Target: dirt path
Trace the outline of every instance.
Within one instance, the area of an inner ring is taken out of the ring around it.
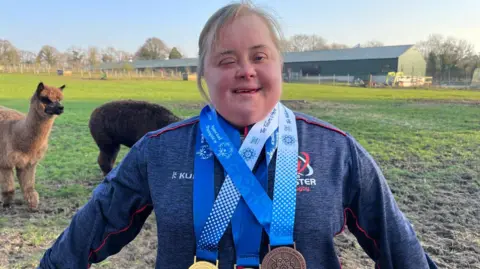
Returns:
[[[446,184],[441,180],[428,182],[436,187],[431,195],[427,195],[423,190],[411,191],[415,184],[392,183],[392,188],[402,209],[412,221],[415,228],[418,233],[426,250],[441,268],[480,268],[480,199],[480,187],[467,175],[460,177],[452,184]],[[27,208],[20,201],[12,208],[8,209],[0,208],[0,237],[3,241],[0,245],[0,268],[34,268],[44,250],[68,223],[71,217],[80,206],[73,201],[69,201],[54,199],[43,200],[38,212],[28,212]],[[154,268],[157,244],[156,235],[155,216],[151,214],[139,236],[118,254],[110,258],[101,265],[93,265],[92,268]],[[358,244],[353,236],[347,230],[342,234],[337,236],[335,240],[339,256],[344,268],[348,269],[365,268],[373,268],[373,264]]]

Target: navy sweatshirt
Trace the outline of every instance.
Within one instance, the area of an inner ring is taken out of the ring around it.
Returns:
[[[111,171],[94,191],[92,197],[74,216],[70,224],[60,235],[52,247],[46,251],[40,262],[39,268],[48,269],[60,268],[64,269],[87,268],[117,253],[138,234],[149,214],[153,211],[156,215],[158,243],[156,269],[187,269],[194,262],[195,248],[195,238],[193,222],[193,181],[195,146],[195,137],[199,117],[197,116],[170,125],[157,131],[149,132],[132,147],[122,161]],[[334,246],[334,237],[347,227],[356,237],[360,245],[376,264],[375,268],[401,268],[406,269],[437,268],[422,248],[410,223],[399,209],[380,169],[366,150],[350,135],[325,122],[303,113],[295,112],[299,140],[297,200],[294,234],[297,249],[304,255],[308,269],[341,268]],[[219,245],[219,269],[232,269],[235,262],[235,253],[230,224]],[[224,172],[219,162],[215,158],[215,185],[217,194],[224,179]],[[268,194],[272,197],[276,153],[269,166]],[[268,238],[264,233],[260,254],[262,259],[268,251]]]

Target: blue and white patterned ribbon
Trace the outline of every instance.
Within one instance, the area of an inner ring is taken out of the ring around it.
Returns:
[[[211,211],[197,241],[197,256],[204,251],[205,257],[210,256],[210,260],[214,260],[211,253],[215,253],[218,248],[218,243],[226,228],[241,197],[245,202],[269,236],[271,246],[293,244],[293,227],[295,215],[296,197],[298,142],[295,117],[292,111],[279,103],[264,121],[255,124],[238,152],[219,123],[218,114],[207,105],[200,114],[200,129],[209,146],[228,174],[212,207],[203,208]],[[270,138],[271,143],[266,143],[267,161],[271,160],[276,145],[278,145],[275,178],[273,203],[251,171],[265,143]],[[196,232],[198,237],[198,224],[196,224]]]

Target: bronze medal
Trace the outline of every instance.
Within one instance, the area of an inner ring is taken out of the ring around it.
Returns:
[[[189,267],[189,269],[217,269],[219,268],[215,265],[209,262],[203,261],[198,261],[200,262],[196,262]]]
[[[288,247],[278,247],[267,253],[262,262],[261,267],[263,269],[275,269],[279,268],[292,269],[307,269],[306,262],[302,254],[295,249]]]

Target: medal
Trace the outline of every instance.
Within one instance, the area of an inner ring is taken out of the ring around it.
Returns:
[[[270,245],[276,248],[268,253],[262,263],[262,267],[269,269],[306,269],[306,262],[303,256],[294,248],[284,246],[295,245],[293,237],[296,202],[297,168],[298,156],[298,136],[295,116],[293,112],[279,103],[274,111],[278,111],[278,137],[274,138],[278,145],[273,196],[272,201],[252,172],[249,161],[258,156],[258,152],[253,148],[264,146],[259,141],[265,141],[265,137],[274,137],[272,130],[267,127],[277,120],[272,117],[266,120],[263,127],[256,123],[257,135],[245,140],[250,140],[249,146],[243,146],[238,153],[223,129],[215,112],[208,105],[203,109],[200,116],[200,129],[212,151],[228,174],[223,184],[210,214],[203,229],[209,230],[209,225],[215,224],[222,228],[209,233],[202,233],[199,243],[207,247],[208,252],[216,254],[219,240],[230,220],[237,204],[242,198],[259,224],[263,227],[269,238]],[[274,150],[266,143],[267,158],[272,157]],[[213,256],[206,260],[215,260]],[[197,253],[204,249],[197,249]],[[244,240],[248,241],[248,235]]]
[[[218,263],[217,261],[217,265],[215,265],[209,262],[203,261],[198,261],[200,262],[195,262],[188,268],[191,269],[218,269]]]
[[[278,247],[273,250],[268,252],[264,258],[261,265],[262,269],[275,269],[279,268],[292,269],[307,269],[306,262],[302,254],[293,248],[287,247]]]
[[[236,166],[239,162],[246,170],[239,170],[234,176],[252,176],[267,199],[265,192],[268,182],[268,165],[276,145],[274,137],[278,134],[278,125],[279,109],[278,104],[266,118],[254,125],[242,144],[239,132],[221,117],[217,117],[215,111],[211,111],[207,105],[202,111],[196,136],[194,172],[194,201],[193,208],[196,243],[196,257],[208,262],[217,261],[218,243],[231,220],[233,238],[235,243],[237,264],[244,266],[258,266],[260,262],[259,253],[263,226],[257,221],[235,186],[231,178],[232,173],[231,169],[225,169],[225,179],[215,200],[214,191],[214,157],[219,156],[223,160],[222,165],[226,167]],[[265,145],[270,150],[265,161],[260,164],[254,177],[252,171]],[[191,268],[203,268],[195,266],[206,266],[206,264],[198,264],[194,263]],[[210,143],[212,138],[221,144]]]

